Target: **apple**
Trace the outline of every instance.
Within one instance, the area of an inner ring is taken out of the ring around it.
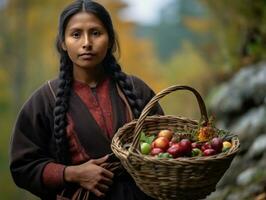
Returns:
[[[180,144],[181,143],[174,143],[170,146],[173,147],[177,147],[175,148],[181,149]]]
[[[151,149],[151,145],[147,143],[142,143],[141,146],[141,153],[145,155],[148,155],[150,153]]]
[[[153,148],[150,153],[153,157],[154,156],[164,152],[161,148]]]
[[[192,148],[190,140],[186,139],[183,139],[178,143],[180,147],[182,152],[183,152],[184,155],[187,155],[191,153]]]
[[[175,156],[189,156],[191,153],[192,148],[191,146],[191,142],[189,140],[185,139],[184,138],[182,142],[182,139],[180,142],[176,143],[175,143],[169,148],[175,148],[177,149],[172,149],[169,151],[175,151],[173,150],[177,151],[174,153],[178,155]]]
[[[208,142],[206,142],[206,144],[205,142],[201,148],[202,152],[203,152],[207,149],[211,149],[212,148],[210,143]]]
[[[158,133],[158,137],[164,137],[168,139],[170,141],[171,140],[173,136],[173,132],[171,130],[165,129],[167,130],[162,130]]]
[[[217,137],[213,138],[211,141],[211,145],[212,149],[213,149],[218,153],[222,151],[223,145],[223,140],[221,138]]]
[[[178,157],[182,155],[181,149],[179,145],[180,144],[176,144],[174,145],[169,148],[168,148],[167,152],[171,155],[172,155],[173,159],[174,158]]]
[[[217,152],[213,149],[207,149],[203,152],[204,156],[209,156],[217,154],[215,153]]]
[[[157,138],[154,142],[154,148],[160,148],[164,151],[168,149],[169,145],[169,140],[167,138],[163,137],[161,137]]]

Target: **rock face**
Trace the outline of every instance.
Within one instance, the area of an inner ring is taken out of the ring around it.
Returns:
[[[223,129],[228,130],[235,134],[239,137],[241,145],[240,151],[234,160],[226,173],[217,186],[217,191],[211,194],[207,199],[210,200],[231,200],[254,199],[259,200],[262,196],[266,196],[266,62],[262,62],[262,63],[244,68],[229,81],[218,88],[212,97],[209,105],[211,113],[213,113],[217,122],[216,127]]]

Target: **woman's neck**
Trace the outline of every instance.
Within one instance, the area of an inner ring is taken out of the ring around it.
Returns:
[[[73,75],[75,80],[85,83],[89,85],[94,85],[101,81],[105,76],[104,70],[103,67],[98,66],[98,67],[91,69],[86,69],[78,67],[74,67],[73,70]]]

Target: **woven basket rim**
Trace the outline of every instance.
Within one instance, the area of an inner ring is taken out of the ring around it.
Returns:
[[[234,141],[235,146],[232,145],[232,146],[229,151],[225,152],[222,152],[215,155],[210,156],[188,157],[182,157],[167,159],[169,158],[161,158],[159,159],[153,156],[149,155],[144,155],[139,152],[137,152],[129,151],[129,149],[122,147],[126,144],[122,144],[121,140],[120,139],[123,135],[125,130],[129,128],[133,128],[131,127],[137,124],[137,119],[132,120],[132,121],[125,124],[121,127],[118,130],[114,136],[112,140],[112,145],[111,143],[112,150],[115,147],[123,150],[125,152],[123,153],[131,154],[134,156],[138,157],[139,159],[143,159],[147,161],[156,162],[161,162],[161,161],[165,162],[174,163],[178,162],[197,163],[203,161],[216,161],[226,159],[235,155],[239,150],[240,144],[238,136],[233,137],[231,141],[235,140]],[[144,119],[144,124],[147,122],[152,121],[155,119],[165,119],[170,120],[174,119],[183,120],[188,120],[196,125],[199,123],[199,120],[192,120],[186,117],[179,117],[172,115],[155,115],[151,116],[147,116],[145,120]],[[223,130],[221,129],[215,128],[218,130]]]

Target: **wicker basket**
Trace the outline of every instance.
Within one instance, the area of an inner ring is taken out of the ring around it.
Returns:
[[[226,152],[211,156],[201,157],[181,157],[173,159],[160,159],[147,155],[142,155],[139,151],[139,141],[141,130],[151,135],[156,134],[161,130],[166,129],[176,129],[179,131],[184,131],[184,129],[197,129],[199,121],[173,116],[147,116],[150,111],[161,98],[170,93],[177,90],[189,90],[196,96],[200,109],[202,119],[200,121],[208,122],[206,107],[199,93],[194,89],[188,86],[172,86],[155,95],[144,109],[139,119],[126,124],[117,131],[112,141],[111,147],[116,156],[120,159],[123,166],[133,178],[140,189],[148,195],[156,199],[163,200],[191,200],[204,198],[216,189],[216,185],[230,165],[239,148],[239,139],[235,136],[231,138],[232,147]]]

